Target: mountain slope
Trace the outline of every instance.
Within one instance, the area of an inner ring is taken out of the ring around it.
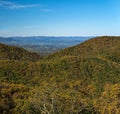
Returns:
[[[67,48],[56,53],[51,56],[48,56],[52,58],[56,57],[71,56],[78,56],[82,57],[83,55],[83,59],[85,57],[91,57],[98,56],[98,55],[107,57],[107,55],[112,59],[113,56],[119,57],[120,56],[120,50],[119,52],[120,46],[120,37],[112,37],[105,36],[101,37],[97,37],[86,41],[76,46],[75,46],[68,48]],[[117,58],[119,59],[120,59],[120,58]]]
[[[108,37],[99,37],[91,39],[87,41],[76,46],[65,49],[58,52],[50,55],[46,57],[39,61],[33,62],[28,61],[0,60],[0,82],[1,90],[0,94],[4,95],[10,95],[10,102],[4,104],[5,97],[0,97],[0,101],[2,98],[2,103],[0,106],[0,110],[9,112],[9,111],[22,114],[27,113],[40,114],[38,113],[63,114],[61,113],[68,114],[70,113],[75,114],[110,114],[108,113],[114,114],[118,114],[120,111],[119,101],[120,101],[120,68],[120,37]],[[15,105],[10,108],[4,108],[10,106],[11,102]],[[13,89],[16,84],[16,90]],[[22,86],[18,85],[22,83]],[[25,88],[23,92],[22,88]]]
[[[24,49],[13,46],[9,46],[4,44],[0,44],[0,60],[22,60],[26,61],[24,60],[32,61],[36,61],[40,59],[41,58],[40,55],[36,54],[38,53],[33,53],[29,52]]]
[[[89,81],[93,82],[93,81],[97,83],[99,81],[101,81],[101,83],[111,82],[116,83],[116,82],[120,82],[120,50],[120,37],[109,37],[105,36],[103,37],[99,37],[91,39],[87,41],[76,46],[65,49],[51,55],[45,58],[44,61],[51,61],[50,65],[51,64],[55,64],[53,69],[58,69],[59,73],[64,71],[64,73],[66,73],[67,78],[70,78],[70,76],[74,79],[75,77],[86,80],[86,81],[91,82]],[[68,72],[68,76],[67,74]]]
[[[78,79],[82,79],[85,84],[86,82],[86,84],[91,82],[96,84],[97,86],[98,81],[102,83],[100,84],[105,84],[106,82],[117,83],[115,82],[120,82],[120,77],[119,79],[120,73],[120,50],[119,52],[120,44],[120,38],[116,37],[102,37],[98,38],[95,38],[87,41],[79,45],[60,51],[34,63],[30,62],[14,61],[1,61],[1,74],[7,74],[6,72],[10,71],[9,74],[9,82],[11,79],[14,83],[13,77],[12,79],[13,74],[18,77],[18,81],[16,79],[15,82],[21,82],[24,78],[24,82],[27,78],[27,82],[28,84],[32,77],[36,77],[37,80],[33,79],[35,83],[36,82],[39,83],[38,80],[47,79],[47,77],[50,81],[54,77],[55,81],[59,79],[59,80],[64,81],[64,79],[69,80]],[[18,49],[20,48],[11,47],[13,49],[9,48],[9,53],[6,51],[7,54],[11,54],[11,50],[13,50],[12,55],[14,57],[16,53],[15,51],[18,51],[20,53]],[[25,56],[30,57],[28,51],[27,53],[24,49],[22,53]],[[24,60],[27,58],[23,58],[19,60]],[[33,59],[34,58],[29,58],[29,60]],[[5,50],[7,50],[6,47]],[[14,60],[14,59],[15,58],[11,59]],[[20,78],[21,81],[19,81]],[[5,77],[8,75],[4,76]]]

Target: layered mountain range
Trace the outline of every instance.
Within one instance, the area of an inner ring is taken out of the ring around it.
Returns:
[[[29,52],[24,49],[13,46],[3,45],[5,44],[0,44],[0,114],[9,114],[13,113],[18,114],[119,114],[120,110],[120,49],[120,37],[114,37],[105,36],[101,37],[98,37],[90,39],[75,46],[67,48],[41,58],[40,54]]]
[[[18,46],[23,48],[27,50],[27,51],[36,52],[40,54],[42,55],[40,56],[44,56],[47,55],[51,53],[53,53],[59,50],[72,46],[76,45],[92,37],[93,36],[85,36],[87,37],[79,36],[68,37],[62,36],[57,37],[53,36],[29,36],[27,37],[0,37],[0,43],[1,43],[13,46]]]

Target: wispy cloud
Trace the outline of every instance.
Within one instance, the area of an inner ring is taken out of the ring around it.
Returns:
[[[40,4],[18,4],[14,2],[4,1],[2,1],[4,0],[0,1],[0,7],[3,7],[11,9],[18,9],[27,8],[31,8],[40,6]]]
[[[28,8],[37,7],[39,5],[32,4],[34,5],[15,5],[8,8],[15,9]]]

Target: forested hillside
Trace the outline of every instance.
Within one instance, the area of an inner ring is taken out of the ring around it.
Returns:
[[[105,36],[103,37],[99,37],[91,39],[76,46],[65,49],[45,57],[42,59],[34,62],[30,59],[28,59],[32,61],[21,61],[24,59],[6,59],[1,57],[0,64],[0,113],[3,114],[47,114],[119,114],[120,110],[120,50],[120,37],[109,37]],[[0,55],[4,55],[0,49]],[[18,49],[14,47],[16,52]],[[22,54],[27,57],[27,55]],[[6,53],[11,52],[7,51]],[[14,56],[14,53],[11,54]]]
[[[99,37],[88,40],[76,46],[75,46],[68,48],[67,48],[56,53],[52,54],[52,58],[55,57],[55,58],[58,57],[62,57],[66,55],[69,56],[79,56],[84,58],[87,57],[91,57],[100,56],[98,55],[102,56],[107,57],[107,54],[112,60],[112,56],[119,57],[120,53],[119,48],[120,50],[120,37],[111,37],[105,36],[103,37]]]
[[[19,60],[32,61],[36,61],[40,59],[40,55],[36,54],[38,53],[33,53],[29,52],[24,49],[13,46],[9,46],[4,44],[0,44],[0,60]]]

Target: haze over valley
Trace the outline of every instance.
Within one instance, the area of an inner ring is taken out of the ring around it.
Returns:
[[[17,46],[22,47],[27,50],[32,52],[36,52],[43,56],[50,54],[62,49],[69,47],[74,46],[88,39],[94,37],[92,36],[85,36],[87,37],[83,36],[84,37],[80,36],[82,37],[78,36],[74,36],[70,37],[70,36],[67,37],[63,36],[59,37],[49,36],[30,36],[32,37],[28,36],[30,37],[10,37],[4,38],[6,37],[0,37],[0,43],[7,44],[13,46]]]
[[[0,114],[120,114],[120,0],[0,0]]]

